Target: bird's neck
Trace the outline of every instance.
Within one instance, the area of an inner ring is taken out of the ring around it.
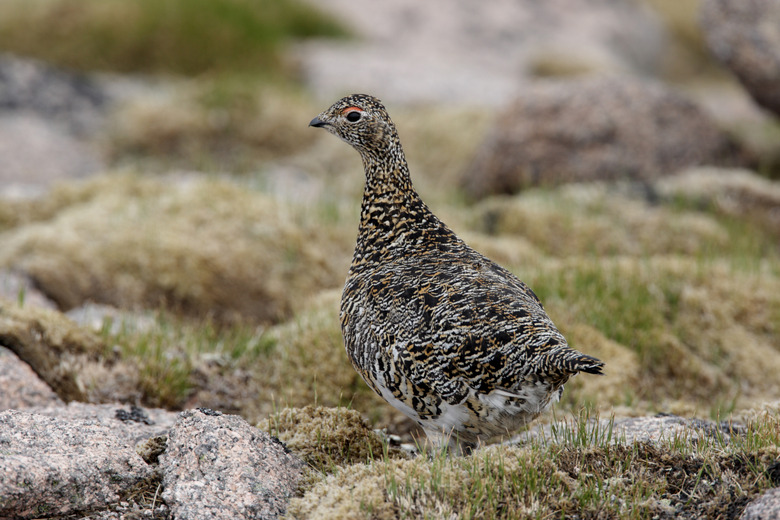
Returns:
[[[402,150],[398,149],[395,153],[383,154],[380,158],[370,154],[362,154],[366,181],[363,201],[370,200],[388,199],[399,200],[408,195],[412,195],[419,198],[412,184],[408,166]]]
[[[422,227],[439,225],[439,222],[423,202],[412,185],[408,166],[401,150],[394,155],[386,154],[380,160],[371,156],[363,155],[366,181],[361,208],[361,218],[356,255],[360,249],[365,253],[381,253],[400,238]]]

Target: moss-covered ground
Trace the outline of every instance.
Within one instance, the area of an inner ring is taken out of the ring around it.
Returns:
[[[113,368],[90,365],[79,380],[94,399],[128,398],[128,384],[141,404],[177,409],[198,405],[240,414],[283,439],[313,468],[289,515],[298,518],[734,518],[755,494],[778,484],[779,415],[776,402],[780,389],[780,187],[763,172],[698,169],[639,185],[593,184],[531,190],[468,204],[457,190],[457,179],[492,121],[489,111],[464,107],[392,107],[417,188],[433,210],[471,245],[511,270],[532,287],[572,346],[606,361],[605,377],[575,377],[554,412],[580,432],[557,440],[482,448],[470,457],[455,458],[437,454],[411,458],[372,432],[376,427],[411,443],[420,432],[370,391],[346,360],[338,320],[340,291],[354,246],[363,182],[361,160],[344,143],[305,126],[323,107],[301,88],[277,52],[289,37],[345,34],[335,23],[285,1],[260,14],[254,2],[125,2],[120,11],[104,8],[108,0],[48,0],[35,3],[9,1],[0,6],[0,48],[83,69],[179,74],[154,95],[137,97],[112,113],[98,144],[117,169],[89,179],[60,185],[39,198],[4,200],[0,207],[0,267],[21,270],[64,311],[92,301],[127,310],[126,318],[108,318],[98,332]],[[592,428],[588,417],[637,416],[661,411],[745,425],[730,441],[675,438],[659,443],[614,443]],[[651,3],[669,19],[680,45],[692,40],[689,61],[702,51],[700,36],[691,33],[690,14],[656,0]],[[183,59],[202,35],[206,15],[214,52]],[[233,24],[246,24],[251,35],[265,22],[278,29],[271,44],[248,37]],[[673,63],[669,77],[688,78],[696,70]],[[762,129],[767,150],[776,155],[778,135]],[[45,26],[56,45],[40,46]],[[178,17],[160,15],[163,4],[178,12]],[[246,59],[269,72],[249,71]],[[73,38],[74,23],[85,28]]]

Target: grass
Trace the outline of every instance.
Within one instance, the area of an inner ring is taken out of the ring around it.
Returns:
[[[301,498],[292,500],[288,514],[293,518],[375,518],[616,518],[625,519],[703,517],[737,517],[751,497],[776,485],[777,476],[771,470],[779,454],[776,442],[780,421],[775,411],[747,424],[743,435],[734,435],[728,444],[715,436],[706,442],[693,442],[685,434],[657,443],[619,442],[608,432],[593,425],[601,423],[586,412],[572,419],[568,433],[552,440],[537,439],[521,446],[495,446],[479,450],[469,457],[452,457],[441,454],[407,460],[386,457],[366,464],[345,465],[338,471],[316,483]]]
[[[137,385],[141,401],[148,406],[180,410],[202,382],[198,382],[199,366],[213,364],[223,367],[234,367],[239,359],[248,364],[263,361],[275,351],[275,340],[268,335],[265,328],[236,325],[226,328],[207,320],[194,322],[160,312],[154,319],[139,326],[138,322],[129,321],[117,323],[110,319],[105,319],[100,333],[108,349],[113,352],[118,350],[123,361],[137,366]]]
[[[324,15],[311,6],[294,0],[256,1],[242,0],[137,0],[130,2],[116,0],[10,0],[3,3],[0,9],[0,50],[40,59],[66,68],[128,73],[167,73],[189,75],[230,71],[249,71],[269,77],[289,75],[279,53],[283,45],[293,39],[312,37],[346,37],[346,31],[338,22]]]
[[[374,424],[409,440],[411,423],[373,394],[346,360],[338,317],[340,289],[354,242],[362,180],[360,159],[334,138],[306,132],[305,123],[319,110],[298,93],[254,87],[256,80],[225,76],[188,82],[171,104],[142,101],[118,115],[109,138],[115,158],[170,161],[170,165],[212,164],[216,170],[254,161],[287,165],[281,176],[302,171],[323,187],[307,205],[273,194],[273,177],[212,175],[164,176],[113,173],[57,188],[40,199],[0,204],[0,264],[29,272],[41,289],[67,307],[93,301],[160,313],[149,325],[118,327],[108,322],[101,333],[107,348],[129,368],[85,377],[111,398],[110,375],[127,375],[142,404],[176,409],[196,405],[240,414],[286,440],[314,467],[303,497],[291,504],[292,517],[355,518],[435,518],[459,515],[465,518],[667,518],[738,513],[748,500],[773,483],[770,468],[777,458],[778,424],[776,409],[754,414],[728,445],[709,439],[695,443],[681,436],[661,445],[624,443],[609,424],[578,414],[571,427],[554,429],[556,437],[513,447],[493,446],[466,458],[399,456],[370,431]],[[775,216],[778,198],[775,184],[747,172],[694,172],[640,186],[590,184],[528,191],[467,206],[453,186],[488,118],[469,111],[418,109],[397,114],[418,187],[433,209],[472,245],[515,272],[532,287],[572,346],[607,361],[605,377],[580,376],[570,381],[556,410],[563,416],[586,405],[596,412],[634,415],[660,411],[716,418],[735,417],[780,393],[780,254]]]
[[[212,172],[226,172],[239,173],[256,172],[265,161],[281,159],[299,153],[312,145],[318,135],[301,122],[310,119],[317,111],[296,87],[280,86],[249,74],[232,73],[208,76],[179,83],[170,95],[141,97],[122,106],[112,117],[112,123],[104,141],[107,154],[114,162],[132,165],[145,171],[167,171],[178,168]]]
[[[28,227],[17,221],[5,235],[0,261],[3,266],[13,264],[29,273],[43,290],[65,310],[87,299],[126,308],[165,309],[196,318],[211,317],[222,323],[247,321],[270,323],[288,319],[297,305],[292,299],[305,299],[313,291],[338,287],[342,280],[342,270],[348,265],[350,237],[339,229],[325,230],[305,211],[298,211],[293,204],[273,199],[268,195],[224,179],[193,177],[190,183],[146,176],[113,174],[95,178],[86,183],[75,184],[46,196],[41,207],[57,207],[56,216],[46,211],[39,215],[29,208],[20,212],[36,222]],[[34,206],[38,201],[26,201],[27,206]],[[69,264],[63,272],[60,261]],[[59,275],[67,270],[67,280]]]
[[[271,326],[234,323],[228,325],[207,319],[195,320],[162,311],[152,318],[130,318],[125,322],[105,320],[100,333],[109,354],[117,354],[134,378],[133,387],[143,405],[179,409],[195,401],[199,406],[222,410],[227,413],[240,413],[251,421],[276,417],[276,432],[285,425],[278,411],[293,407],[303,408],[313,403],[329,407],[356,405],[363,409],[376,410],[373,418],[387,421],[388,413],[351,367],[344,352],[337,315],[336,293],[317,298],[287,322]],[[104,388],[104,398],[111,399],[109,390]],[[345,420],[356,412],[345,410]]]

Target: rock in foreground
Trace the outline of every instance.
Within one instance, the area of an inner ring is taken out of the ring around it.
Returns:
[[[169,506],[174,517],[179,520],[248,518],[257,519],[277,518],[284,515],[289,499],[295,492],[304,466],[301,460],[289,453],[283,445],[237,416],[230,416],[208,410],[183,412],[170,432],[166,451],[159,459],[164,478],[164,490],[162,497]]]
[[[152,475],[152,468],[145,463],[132,447],[120,441],[107,426],[91,420],[73,421],[12,410],[0,413],[0,518],[35,518],[69,514],[92,509],[118,502],[124,493]]]

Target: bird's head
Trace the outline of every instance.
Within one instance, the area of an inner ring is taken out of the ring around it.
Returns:
[[[320,127],[339,137],[359,151],[364,159],[374,159],[393,154],[396,147],[400,150],[396,129],[385,108],[379,100],[369,95],[363,94],[354,94],[343,98],[321,113],[310,122],[309,126]]]

